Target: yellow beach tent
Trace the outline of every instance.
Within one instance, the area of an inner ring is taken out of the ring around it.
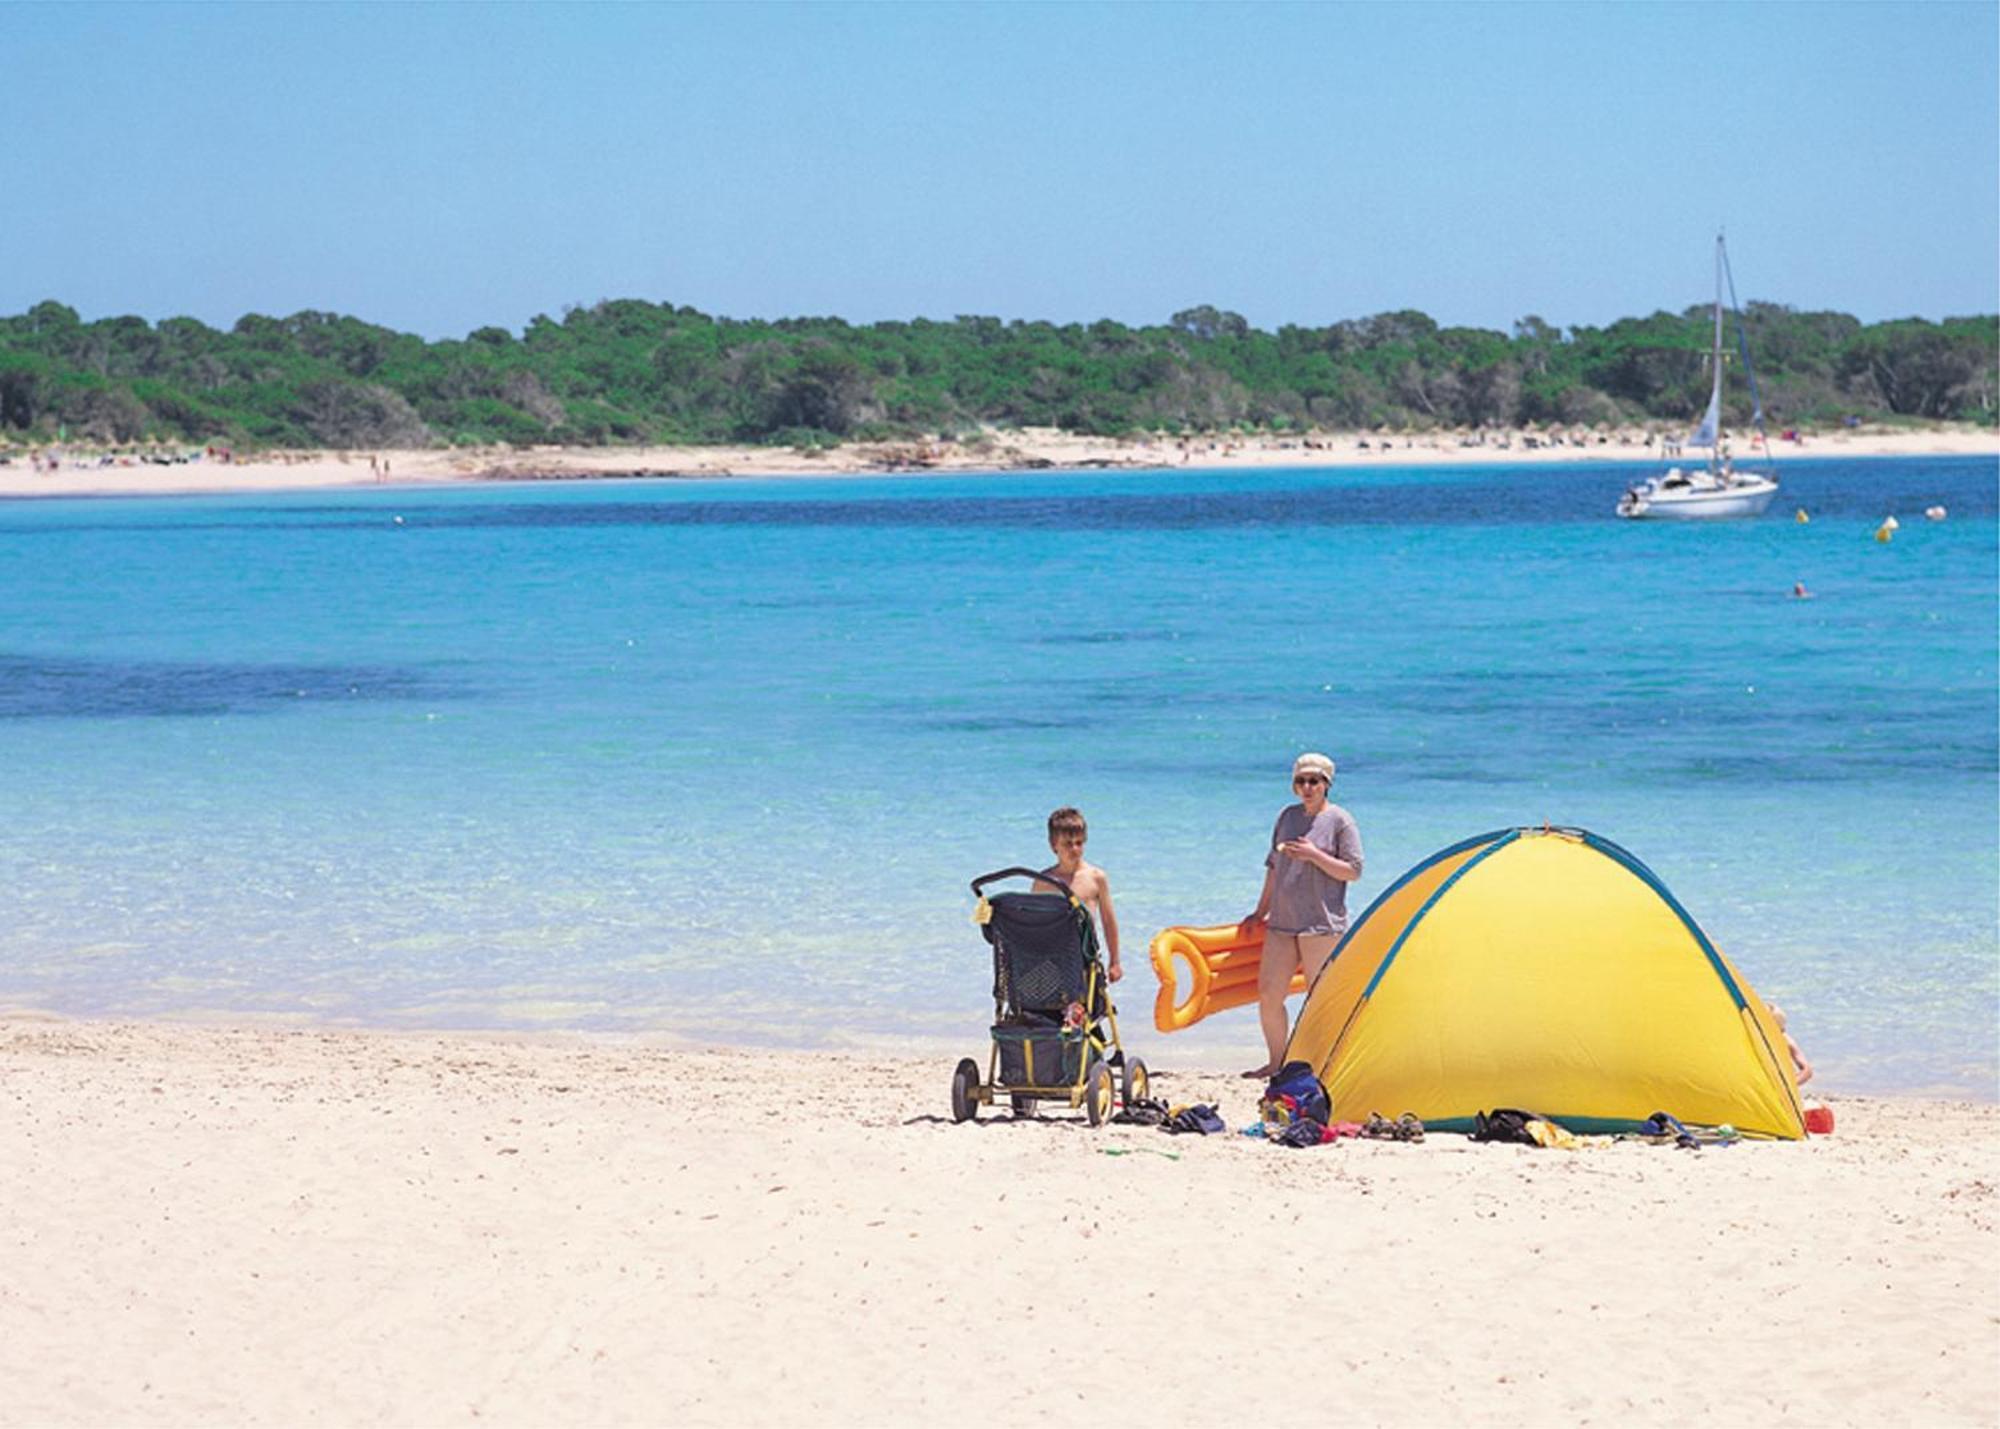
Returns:
[[[1746,1135],[1796,1139],[1805,1135],[1799,1094],[1782,1036],[1767,1008],[1650,869],[1618,845],[1580,829],[1511,829],[1470,838],[1421,862],[1376,899],[1345,936],[1312,985],[1291,1036],[1285,1059],[1309,1062],[1327,1088],[1337,1117],[1414,1112],[1428,1124],[1466,1128],[1477,1111],[1513,1107],[1536,1112],[1579,1131],[1627,1129],[1661,1110],[1689,1123],[1731,1124]]]

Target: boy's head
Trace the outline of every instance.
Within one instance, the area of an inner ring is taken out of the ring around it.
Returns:
[[[1087,838],[1087,826],[1083,815],[1076,808],[1065,806],[1054,811],[1048,818],[1048,838],[1051,849],[1059,855],[1072,850],[1079,855]]]

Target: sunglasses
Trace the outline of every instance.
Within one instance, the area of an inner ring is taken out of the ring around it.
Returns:
[[[1294,788],[1298,788],[1322,785],[1329,783],[1324,777],[1316,775],[1302,775],[1294,778],[1292,782]]]

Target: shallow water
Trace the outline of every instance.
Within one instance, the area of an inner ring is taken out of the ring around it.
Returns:
[[[1594,828],[1646,860],[1792,1025],[1834,1089],[1995,1092],[2000,956],[1995,468],[1990,459],[1791,461],[1780,505],[1761,520],[1698,527],[1617,522],[1609,510],[1632,467],[1119,474],[602,484],[11,504],[0,508],[0,868],[12,909],[0,927],[0,1002],[84,1015],[231,1015],[373,1025],[661,1031],[796,1044],[913,1036],[982,1045],[989,973],[965,881],[988,868],[1043,859],[1046,811],[1076,802],[1092,819],[1091,857],[1111,870],[1133,970],[1126,1039],[1168,1064],[1181,1048],[1254,1048],[1254,1018],[1239,1012],[1170,1042],[1151,1032],[1144,939],[1165,923],[1233,920],[1255,901],[1263,845],[1297,749],[1327,749],[1368,848],[1357,908],[1432,849],[1485,829],[1548,820]],[[1904,526],[1887,546],[1869,534],[1893,510]]]

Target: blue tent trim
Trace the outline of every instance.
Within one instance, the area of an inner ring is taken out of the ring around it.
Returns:
[[[1320,984],[1320,979],[1326,976],[1326,970],[1339,961],[1343,951],[1354,941],[1354,936],[1368,926],[1368,920],[1376,915],[1376,910],[1389,901],[1408,883],[1429,869],[1469,849],[1476,849],[1485,843],[1498,847],[1498,843],[1511,843],[1521,835],[1519,829],[1495,829],[1490,833],[1483,833],[1468,839],[1461,839],[1449,849],[1442,849],[1403,875],[1378,895],[1354,922],[1349,925],[1345,935],[1334,947],[1334,952],[1326,954],[1326,959],[1306,989],[1306,1001],[1312,1001],[1312,990]],[[1368,993],[1374,992],[1374,986],[1382,980],[1382,971],[1376,968],[1376,974],[1368,983],[1368,989],[1354,1001],[1354,1010],[1347,1014],[1349,1019],[1326,1049],[1326,1055],[1332,1057],[1354,1022],[1368,1003]],[[1410,936],[1410,929],[1414,929],[1426,910],[1439,899],[1435,892],[1410,920],[1410,924],[1396,940],[1396,947],[1402,947],[1402,940]],[[1289,1062],[1292,1051],[1292,1037],[1298,1036],[1298,1023],[1292,1023],[1292,1033],[1284,1038],[1285,1059]],[[1444,885],[1444,889],[1438,889],[1438,893],[1442,893],[1458,880],[1458,875],[1453,875]],[[1326,1075],[1326,1067],[1322,1065],[1311,1070],[1319,1077]],[[1388,967],[1388,960],[1396,956],[1393,948],[1387,959],[1382,959],[1382,967]],[[1493,849],[1489,849],[1479,857],[1483,860]],[[1469,870],[1473,863],[1478,863],[1478,859],[1473,859],[1467,866]],[[1459,873],[1464,873],[1465,869],[1460,869]]]
[[[1586,830],[1575,830],[1587,844],[1615,860],[1648,885],[1672,910],[1696,940],[1712,968],[1727,989],[1739,1010],[1745,1008],[1747,1001],[1739,986],[1705,933],[1658,876],[1636,856],[1611,841]]]
[[[1339,942],[1314,980],[1323,975],[1379,909],[1403,887],[1439,862],[1479,845],[1504,837],[1515,830],[1501,829],[1468,838],[1433,854],[1405,872],[1372,901]]]
[[[1519,831],[1502,829],[1467,838],[1433,854],[1408,870],[1373,900],[1338,943],[1308,987],[1306,995],[1308,1003],[1318,980],[1326,975],[1348,945],[1381,907],[1403,887],[1439,862],[1475,847],[1507,837]],[[1329,1057],[1345,1036],[1348,1029],[1345,1025],[1329,1045]],[[1349,1026],[1367,1000],[1365,993],[1357,1002],[1348,1019]],[[1297,1033],[1296,1021],[1287,1039],[1286,1056],[1288,1061],[1291,1037]],[[1317,1075],[1324,1075],[1325,1066],[1314,1068]],[[1371,980],[1369,991],[1375,985]]]
[[[1367,1002],[1395,961],[1402,948],[1433,906],[1443,898],[1458,882],[1487,859],[1522,836],[1522,830],[1516,829],[1504,832],[1485,848],[1452,873],[1425,901],[1412,915],[1384,957],[1357,1001],[1357,1009]]]

